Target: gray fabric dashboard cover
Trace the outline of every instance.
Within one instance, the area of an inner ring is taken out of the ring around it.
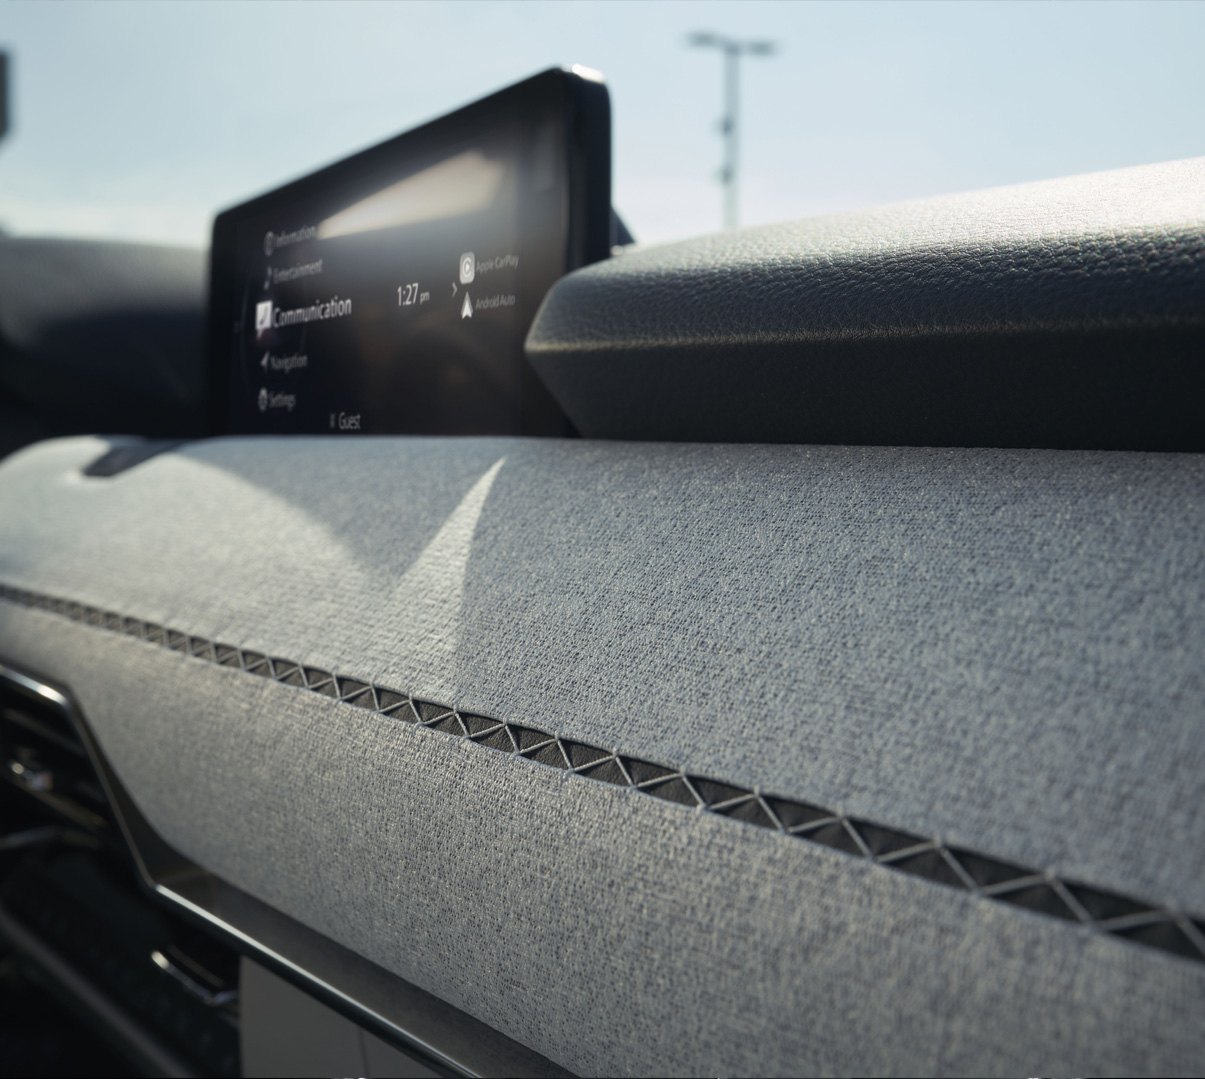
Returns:
[[[111,480],[79,475],[107,444],[82,438],[33,446],[0,465],[0,580],[394,686],[424,697],[846,812],[1199,915],[1205,911],[1205,694],[1205,463],[1199,456],[1086,452],[625,444],[481,439],[215,440],[165,454]],[[214,872],[579,1073],[1177,1074],[1199,1072],[1205,1056],[1205,965],[903,875],[763,829],[645,797],[46,613],[0,602],[0,656],[69,684],[133,798],[169,843]]]

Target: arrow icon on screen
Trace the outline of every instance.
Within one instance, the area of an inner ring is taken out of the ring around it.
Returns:
[[[455,296],[458,290],[456,282],[452,282],[452,288],[453,290],[452,295]]]
[[[467,318],[471,318],[473,315],[471,300],[468,294],[466,293],[461,310],[461,315],[462,319]]]

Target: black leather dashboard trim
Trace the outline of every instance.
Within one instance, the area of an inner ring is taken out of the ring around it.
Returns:
[[[499,752],[513,754],[596,781],[635,788],[641,793],[822,845],[889,868],[1193,960],[1205,963],[1205,919],[1078,883],[1062,880],[1049,873],[995,859],[985,854],[944,845],[940,840],[914,835],[877,822],[850,818],[813,805],[685,772],[679,768],[628,756],[619,751],[560,738],[537,728],[466,713],[395,690],[286,659],[270,657],[66,599],[0,584],[0,599],[60,616],[95,628],[130,636],[152,645],[331,698],[393,720],[425,726]]]
[[[552,288],[527,338],[527,356],[585,437],[642,440],[1190,451],[1205,450],[1205,430],[1198,403],[1205,395],[1205,158],[965,194],[734,232],[623,254],[565,277]]]

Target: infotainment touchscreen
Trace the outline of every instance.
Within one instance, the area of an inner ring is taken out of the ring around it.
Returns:
[[[610,229],[610,119],[606,90],[596,75],[578,70],[552,70],[220,215],[214,225],[210,309],[211,421],[214,431],[236,433],[569,434],[568,422],[523,357],[523,339],[548,288],[567,271],[608,254]]]

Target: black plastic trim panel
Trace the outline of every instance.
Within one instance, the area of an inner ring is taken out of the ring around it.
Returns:
[[[608,749],[562,738],[537,728],[464,712],[360,679],[214,641],[80,603],[0,584],[0,598],[199,659],[314,693],[395,721],[424,726],[474,743],[484,749],[514,755],[591,780],[634,789],[642,794],[824,846],[879,866],[1196,961],[1205,963],[1205,919],[1077,882],[901,830],[884,823],[849,817],[812,804],[686,772],[678,766],[648,761]]]

